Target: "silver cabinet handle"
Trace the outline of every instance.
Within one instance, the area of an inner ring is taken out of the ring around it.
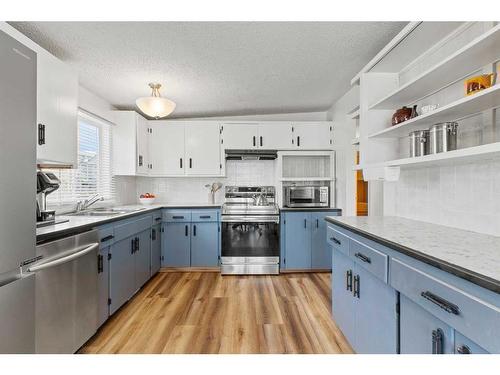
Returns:
[[[429,291],[424,291],[426,292],[421,292],[421,296],[432,303],[436,305],[447,312],[451,314],[457,315],[461,314],[458,306],[452,303],[437,295],[432,293]]]
[[[71,255],[66,256],[55,259],[55,260],[40,264],[41,265],[36,265],[27,269],[27,272],[35,272],[69,262],[82,256],[98,248],[100,243],[93,243],[90,245],[85,247],[81,250],[71,254]]]

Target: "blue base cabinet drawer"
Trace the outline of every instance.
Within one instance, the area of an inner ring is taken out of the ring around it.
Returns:
[[[189,210],[177,210],[170,209],[166,210],[163,210],[163,215],[162,213],[163,221],[166,222],[191,222],[191,211]]]
[[[328,225],[327,230],[327,243],[335,249],[340,251],[346,255],[349,255],[349,246],[350,240],[347,236],[335,229],[332,225]]]
[[[461,333],[478,343],[487,350],[496,353],[500,353],[500,308],[492,305],[462,290],[458,287],[445,282],[392,257],[390,266],[391,272],[391,285],[400,292],[437,318],[448,324]]]
[[[350,254],[356,263],[367,270],[380,279],[384,282],[387,282],[388,272],[388,256],[385,254],[355,240],[351,240],[350,247]]]

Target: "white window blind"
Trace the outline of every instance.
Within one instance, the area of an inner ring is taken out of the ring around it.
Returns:
[[[112,154],[111,150],[112,142],[112,133],[111,124],[80,110],[78,121],[78,164],[77,168],[71,169],[50,169],[61,181],[61,185],[58,190],[47,196],[47,201],[50,206],[59,206],[71,204],[75,204],[78,200],[86,199],[91,195],[96,193],[103,196],[107,200],[112,201],[114,198],[114,186],[112,172]]]

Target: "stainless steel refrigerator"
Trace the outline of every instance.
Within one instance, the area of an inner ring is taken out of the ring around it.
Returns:
[[[36,54],[0,30],[0,353],[35,353],[35,274],[21,274],[20,269],[22,264],[35,258],[35,247],[36,235],[35,222],[36,208],[35,204],[36,186]]]

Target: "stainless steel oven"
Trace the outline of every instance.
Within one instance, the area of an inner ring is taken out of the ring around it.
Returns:
[[[284,207],[329,207],[329,186],[287,186],[283,188],[284,194]]]
[[[226,187],[226,201],[223,206],[221,218],[221,236],[222,240],[221,251],[221,274],[279,274],[280,238],[279,210],[274,201],[274,187]]]

